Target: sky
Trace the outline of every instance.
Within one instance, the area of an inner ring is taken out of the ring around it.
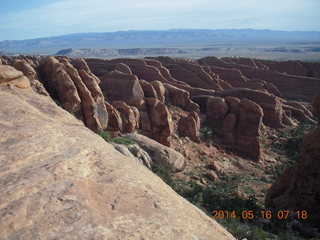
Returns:
[[[294,31],[320,31],[320,0],[111,0],[0,0],[0,41],[7,40],[19,40],[62,35],[74,33],[95,32],[111,32],[125,30],[153,30],[176,29],[184,28],[189,29],[264,29]]]

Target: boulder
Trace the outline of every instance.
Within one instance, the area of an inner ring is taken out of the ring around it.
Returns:
[[[123,136],[123,137],[134,140],[140,147],[148,153],[154,163],[163,167],[168,170],[175,172],[179,172],[184,170],[186,166],[186,161],[184,157],[180,153],[153,140],[145,136],[138,134],[128,134]]]
[[[8,82],[19,78],[24,76],[22,72],[15,69],[14,67],[5,65],[1,65],[0,68],[0,83]]]
[[[196,207],[179,196],[158,177],[139,163],[122,155],[100,137],[85,127],[82,122],[56,105],[50,98],[40,95],[29,89],[11,89],[0,85],[0,153],[0,190],[1,194],[0,219],[1,239],[146,239],[179,239],[230,240],[235,238],[216,222]]]
[[[152,160],[147,152],[146,152],[142,149],[136,144],[127,146],[119,144],[115,144],[114,148],[126,156],[136,161],[145,166],[149,169],[151,169],[152,165]]]
[[[16,59],[12,62],[12,66],[23,73],[27,78],[31,81],[35,79],[36,79],[36,71],[34,69],[28,62],[23,60]]]

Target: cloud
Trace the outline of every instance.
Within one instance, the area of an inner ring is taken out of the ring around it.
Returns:
[[[316,11],[316,6],[320,6],[320,1],[314,0],[272,0],[264,1],[244,0],[240,1],[236,0],[161,0],[120,0],[116,1],[96,0],[62,0],[44,4],[43,1],[33,0],[38,3],[34,9],[24,10],[13,12],[8,12],[0,15],[2,22],[0,26],[0,39],[6,39],[21,36],[17,38],[28,38],[57,35],[79,32],[95,32],[135,29],[158,29],[181,28],[266,28],[277,29],[281,28],[290,30],[295,28],[302,29],[314,28],[320,30],[320,26],[316,26],[314,20],[319,20],[319,15]]]

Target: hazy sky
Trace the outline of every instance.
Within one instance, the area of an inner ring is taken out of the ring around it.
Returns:
[[[303,30],[320,31],[320,0],[111,0],[0,0],[0,40],[26,39],[82,32],[102,32],[139,29],[139,30],[185,28],[208,29],[245,28],[283,30]]]

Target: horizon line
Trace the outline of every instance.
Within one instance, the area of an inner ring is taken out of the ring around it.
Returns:
[[[10,39],[0,40],[0,44],[1,42],[14,41],[20,41],[35,40],[51,38],[67,36],[73,35],[88,34],[100,34],[109,33],[128,32],[132,32],[137,31],[135,32],[143,31],[147,32],[148,31],[159,31],[157,32],[164,31],[185,30],[193,30],[193,31],[197,30],[201,31],[202,30],[210,31],[229,30],[237,31],[238,30],[245,30],[262,31],[283,32],[299,32],[316,33],[320,33],[320,31],[310,30],[312,31],[302,30],[279,30],[265,29],[245,28],[218,28],[214,29],[204,28],[173,28],[171,29],[137,29],[119,30],[113,31],[93,32],[77,32],[65,34],[49,36],[31,38],[21,39]]]

